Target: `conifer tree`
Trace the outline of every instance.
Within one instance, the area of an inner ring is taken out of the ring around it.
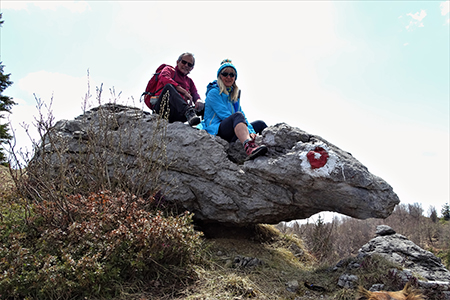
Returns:
[[[450,207],[449,203],[447,203],[442,207],[442,211],[441,211],[443,219],[446,221],[449,221],[450,219]]]
[[[12,99],[13,98],[3,95],[3,91],[13,83],[9,80],[10,74],[4,74],[2,62],[0,60],[0,121],[5,117],[3,113],[5,112],[10,113],[11,107],[16,104]],[[2,145],[13,137],[8,133],[8,124],[4,124],[0,123],[0,164],[6,163],[6,157]],[[0,14],[0,28],[5,21],[1,20],[3,14]]]

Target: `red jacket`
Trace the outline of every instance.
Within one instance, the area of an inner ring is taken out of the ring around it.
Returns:
[[[191,78],[181,72],[177,67],[173,68],[172,66],[165,66],[161,72],[158,79],[156,90],[161,90],[155,95],[158,96],[161,94],[163,87],[167,84],[171,84],[175,86],[175,87],[179,85],[188,91],[189,91],[193,99],[194,103],[200,98],[195,85]],[[184,95],[181,95],[185,101]]]

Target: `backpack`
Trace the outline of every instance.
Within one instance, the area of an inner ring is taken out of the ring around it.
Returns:
[[[144,103],[151,109],[152,109],[158,98],[158,96],[154,96],[163,88],[156,90],[158,81],[158,77],[164,67],[169,66],[166,64],[161,64],[156,70],[155,72],[149,81],[146,88],[144,93],[141,96],[141,102],[142,100],[142,96],[144,96]],[[175,78],[175,74],[174,72],[174,76]]]

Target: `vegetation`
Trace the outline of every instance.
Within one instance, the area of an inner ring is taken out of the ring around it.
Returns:
[[[165,133],[165,124],[160,118],[153,133],[155,141],[137,149],[128,149],[128,153],[136,161],[116,159],[122,145],[126,145],[130,136],[114,136],[114,145],[111,137],[106,134],[108,128],[120,126],[112,111],[118,108],[113,102],[97,111],[101,120],[96,128],[90,127],[87,117],[84,136],[78,140],[81,151],[73,160],[67,159],[64,139],[54,132],[54,120],[50,108],[43,114],[44,104],[37,98],[40,114],[36,124],[41,141],[33,142],[35,154],[12,153],[10,165],[20,167],[7,173],[2,168],[2,190],[0,223],[0,294],[2,299],[82,299],[86,297],[109,298],[139,290],[148,290],[148,283],[156,279],[160,282],[189,282],[193,277],[193,266],[203,260],[204,245],[201,232],[194,230],[191,213],[181,211],[165,202],[157,178],[165,166],[165,146],[160,142]],[[140,165],[138,178],[118,170],[127,170],[128,164]],[[115,177],[106,171],[112,158]],[[96,93],[100,103],[101,87]],[[98,149],[105,149],[102,154],[98,154]]]
[[[447,203],[443,206],[442,211],[442,215],[444,220],[446,221],[450,221],[450,207],[449,203]]]
[[[6,96],[2,94],[5,89],[13,83],[10,80],[10,74],[4,74],[4,67],[0,61],[0,120],[4,117],[3,112],[10,113],[10,110],[13,105],[16,104],[11,97]],[[0,124],[0,164],[6,164],[6,156],[2,147],[2,145],[11,139],[12,137],[8,132],[8,124]],[[4,21],[1,20],[2,15],[0,12],[0,28]]]
[[[1,294],[14,298],[31,297],[35,299],[65,299],[84,296],[110,297],[119,294],[125,283],[136,289],[145,282],[158,277],[174,279],[179,271],[185,272],[188,265],[199,261],[202,247],[201,234],[193,229],[191,222],[191,215],[185,213],[179,216],[165,216],[160,212],[152,212],[150,203],[140,198],[135,198],[124,193],[115,195],[108,192],[101,192],[85,197],[80,195],[68,196],[66,200],[67,206],[63,209],[54,202],[44,201],[31,207],[22,206],[16,202],[8,208],[9,214],[3,217],[0,256],[1,263],[0,286]]]
[[[118,120],[111,118],[107,111],[99,111],[104,121],[99,130],[87,129],[80,142],[84,143],[84,150],[77,159],[70,161],[64,159],[64,147],[56,147],[59,136],[52,134],[53,120],[50,112],[40,114],[36,124],[40,137],[46,143],[33,142],[42,159],[34,160],[32,154],[24,155],[13,152],[11,166],[19,166],[14,170],[0,165],[0,299],[188,299],[192,300],[209,299],[356,299],[356,289],[340,288],[337,284],[339,278],[350,265],[358,264],[358,284],[368,287],[372,284],[381,283],[392,289],[402,289],[401,284],[392,269],[398,267],[380,257],[368,257],[361,261],[355,258],[358,249],[373,237],[376,225],[387,224],[423,248],[432,251],[450,266],[450,222],[438,216],[436,209],[431,208],[427,217],[420,205],[398,205],[390,218],[383,220],[357,220],[349,218],[336,218],[329,224],[320,218],[313,224],[296,224],[261,225],[241,229],[240,235],[230,229],[228,235],[222,236],[212,234],[206,238],[193,223],[191,214],[165,202],[158,179],[160,173],[170,164],[165,158],[165,148],[161,140],[165,133],[165,122],[159,121],[152,143],[139,149],[128,149],[141,168],[139,172],[145,176],[132,178],[132,174],[114,172],[115,176],[105,172],[109,157],[117,162],[117,170],[127,168],[126,162],[114,159],[119,151],[105,135],[106,129],[119,126]],[[115,145],[126,145],[129,136],[116,136]],[[108,149],[107,156],[98,155],[97,147]],[[49,161],[56,158],[61,162],[56,169]],[[53,157],[45,149],[55,149]],[[96,93],[100,104],[101,88]],[[40,109],[46,107],[37,98]]]
[[[341,218],[336,217],[329,223],[325,223],[319,218],[316,223],[310,224],[295,224],[291,227],[287,227],[284,223],[277,226],[282,232],[295,234],[302,238],[307,246],[317,258],[319,255],[323,264],[332,263],[343,257],[347,257],[357,254],[358,249],[368,241],[374,237],[376,226],[383,224],[391,227],[397,232],[405,236],[416,244],[422,248],[431,252],[442,259],[447,268],[450,268],[450,261],[448,258],[450,254],[450,222],[445,220],[444,215],[440,220],[437,216],[436,209],[431,206],[428,216],[423,216],[424,212],[420,204],[401,204],[397,206],[389,217],[383,220],[377,219],[360,220],[347,217]]]

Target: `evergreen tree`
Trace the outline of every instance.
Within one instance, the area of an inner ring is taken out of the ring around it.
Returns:
[[[5,96],[2,94],[5,89],[13,83],[9,80],[10,74],[4,74],[3,71],[4,65],[3,67],[2,62],[0,62],[0,122],[4,117],[3,112],[7,112],[10,113],[11,107],[16,104],[11,97]],[[6,157],[3,151],[4,151],[2,145],[13,137],[8,133],[8,124],[0,124],[0,164],[6,163]],[[0,14],[0,28],[4,21],[1,20],[3,14]]]
[[[442,208],[441,214],[442,212],[442,218],[443,216],[444,220],[449,221],[450,219],[450,207],[449,203],[446,203]]]
[[[429,212],[429,216],[431,220],[433,223],[437,223],[438,219],[438,217],[436,209],[434,206],[430,206]]]

